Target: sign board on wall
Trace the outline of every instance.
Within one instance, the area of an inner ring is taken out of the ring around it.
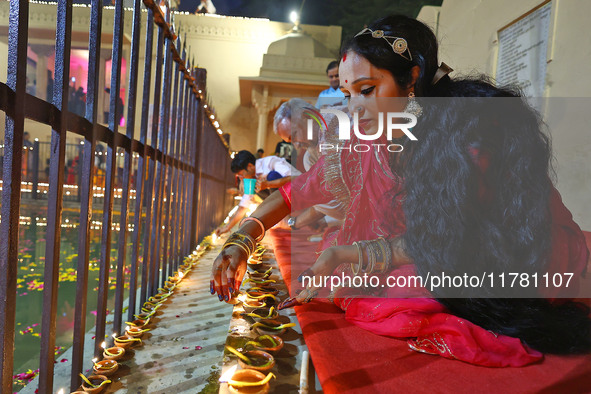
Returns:
[[[499,50],[498,54],[496,78],[498,85],[502,86],[511,84],[519,86],[527,97],[542,97],[544,93],[546,71],[549,30],[551,19],[552,1],[547,1],[522,16],[498,31]]]

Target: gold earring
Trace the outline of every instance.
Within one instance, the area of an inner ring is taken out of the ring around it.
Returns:
[[[405,112],[412,114],[416,117],[418,118],[422,115],[423,111],[422,107],[420,105],[416,100],[415,95],[413,91],[411,91],[408,95],[408,101],[404,111]]]

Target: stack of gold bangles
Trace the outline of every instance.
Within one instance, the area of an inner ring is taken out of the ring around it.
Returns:
[[[352,243],[357,247],[359,258],[358,264],[351,263],[351,270],[354,275],[364,274],[381,273],[385,272],[392,261],[392,250],[389,242],[382,237],[379,238],[371,241],[360,241]],[[364,265],[363,251],[365,250],[369,261]]]
[[[253,237],[248,234],[243,232],[237,231],[229,236],[228,240],[227,240],[222,249],[223,250],[232,245],[239,246],[246,254],[248,258],[254,251],[256,247],[256,242]]]

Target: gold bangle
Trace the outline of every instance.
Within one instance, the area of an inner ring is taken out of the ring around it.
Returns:
[[[248,234],[239,231],[235,233],[237,238],[238,237],[239,237],[241,241],[245,243],[245,245],[247,240],[248,241],[250,245],[247,244],[246,246],[248,246],[251,253],[249,254],[251,254],[255,251],[256,247],[256,243],[252,236]]]
[[[370,256],[369,261],[368,267],[365,271],[366,274],[371,274],[373,271],[376,264],[376,261],[378,257],[377,252],[374,248],[373,244],[369,241],[367,244],[367,255]]]
[[[384,267],[384,272],[392,263],[392,252],[391,247],[388,241],[382,237],[380,239],[386,253],[386,259]]]
[[[238,242],[242,244],[247,250],[247,255],[250,256],[253,252],[255,248],[255,243],[253,239],[250,235],[244,233],[236,232],[229,237],[224,246],[225,248],[225,245],[234,242]]]
[[[354,276],[357,276],[359,273],[360,272],[363,261],[363,256],[361,247],[358,242],[353,242],[353,245],[355,245],[358,251],[358,256],[359,254],[358,260],[357,271],[355,271],[354,267],[354,263],[351,263],[351,269]]]
[[[249,251],[248,250],[245,245],[243,245],[237,242],[226,242],[222,250],[225,250],[228,246],[233,245],[240,247],[246,253],[247,257],[247,259],[250,255]]]
[[[381,254],[381,260],[376,264],[375,269],[376,272],[381,273],[385,272],[390,260],[388,251],[389,247],[386,243],[385,239],[383,237],[379,237],[378,239],[374,241]]]
[[[367,241],[358,241],[362,251],[364,247],[365,248],[367,252],[368,261],[366,266],[364,268],[362,263],[360,266],[360,270],[358,271],[365,273],[371,263],[371,258],[369,250],[367,247]],[[360,262],[363,263],[363,261]]]

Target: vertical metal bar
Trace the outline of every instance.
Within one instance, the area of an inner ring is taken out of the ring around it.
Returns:
[[[162,75],[162,63],[164,39],[164,34],[163,29],[159,27],[158,30],[156,64],[155,82],[153,108],[151,145],[154,149],[154,156],[149,163],[149,172],[147,184],[148,191],[147,195],[146,216],[147,229],[144,235],[144,257],[143,262],[145,269],[149,270],[149,276],[146,284],[148,293],[152,294],[155,289],[152,284],[155,283],[154,278],[156,274],[155,265],[155,256],[151,255],[152,250],[151,245],[152,238],[151,233],[156,230],[152,224],[153,216],[157,214],[155,211],[155,203],[153,198],[155,185],[154,180],[155,167],[158,163],[156,149],[158,141],[159,112],[157,109],[160,107]],[[142,289],[142,296],[144,294]]]
[[[169,248],[169,237],[172,242],[172,237],[170,236],[171,230],[174,226],[171,221],[174,217],[174,213],[171,214],[173,195],[174,191],[173,186],[175,169],[172,165],[174,157],[174,143],[178,140],[177,131],[177,105],[179,104],[180,88],[179,82],[180,70],[180,64],[175,65],[174,81],[173,85],[174,89],[171,112],[171,127],[170,136],[171,134],[169,149],[167,149],[167,164],[166,169],[168,174],[167,178],[166,207],[163,264],[166,268],[161,281],[163,283],[168,276],[172,276],[174,259],[168,252],[173,248]],[[180,39],[177,39],[177,47],[180,47]]]
[[[196,194],[197,200],[193,207],[192,220],[196,223],[195,228],[191,229],[194,236],[198,238],[208,230],[208,226],[204,223],[202,212],[208,204],[208,198],[202,198],[199,194],[202,189],[203,191],[203,182],[202,173],[205,173],[204,165],[198,165],[193,175],[194,179],[191,185],[197,184]],[[204,141],[205,145],[211,145],[215,146],[215,140],[216,136],[212,136],[207,126],[209,120],[206,115],[205,109],[203,103],[200,102],[196,114],[195,118],[197,133],[197,138]],[[195,73],[196,79],[196,83],[199,89],[205,90],[205,85],[203,77],[204,70],[197,68]],[[195,153],[200,157],[204,152],[198,151]]]
[[[175,208],[176,216],[182,220],[181,208],[182,206],[184,171],[184,162],[182,159],[182,146],[181,142],[185,140],[188,127],[187,117],[190,89],[187,80],[183,79],[184,94],[183,103],[181,107],[182,111],[182,116],[179,117],[180,126],[179,128],[180,134],[177,142],[176,157],[180,163],[177,172],[175,198]],[[182,257],[180,251],[180,242],[181,230],[180,226],[174,226],[174,230],[173,252],[175,255],[176,264],[174,269],[178,269],[179,262]],[[179,221],[180,220],[176,220],[175,223]]]
[[[188,193],[190,178],[188,154],[189,141],[194,130],[195,126],[192,114],[197,108],[195,99],[191,87],[189,87],[189,99],[187,117],[187,122],[186,135],[183,141],[182,155],[183,161],[186,165],[184,180],[184,184],[182,200],[182,218],[183,218],[181,234],[180,252],[181,256],[185,256],[186,226],[187,221],[186,210],[188,202]],[[192,75],[191,68],[188,72]]]
[[[169,129],[169,115],[168,110],[170,106],[170,93],[172,60],[171,41],[169,37],[165,37],[165,44],[164,71],[162,78],[163,82],[163,96],[160,108],[160,121],[158,129],[158,146],[163,155],[161,163],[157,163],[157,168],[155,184],[156,189],[154,207],[152,239],[152,255],[155,260],[153,262],[154,274],[150,283],[150,293],[154,295],[157,291],[160,276],[165,274],[160,271],[161,267],[160,251],[161,247],[162,222],[163,192],[166,163],[166,159],[165,154]]]
[[[137,278],[139,263],[139,243],[141,231],[141,223],[142,209],[144,202],[148,205],[149,201],[144,198],[145,185],[146,167],[146,161],[149,160],[147,153],[147,140],[148,118],[150,103],[150,95],[151,75],[153,44],[154,18],[152,9],[148,9],[146,21],[146,35],[143,88],[142,111],[140,130],[140,141],[144,146],[143,154],[139,154],[136,181],[136,194],[134,224],[134,232],[132,238],[132,253],[131,257],[133,266],[131,271],[130,286],[130,295],[128,313],[128,319],[133,320],[133,315],[136,310]],[[148,273],[147,262],[144,260],[142,264],[142,273],[140,303],[143,304],[147,299],[146,294]]]
[[[197,198],[195,191],[200,189],[195,187],[195,182],[199,182],[201,177],[196,174],[204,171],[204,166],[198,164],[196,160],[202,156],[202,152],[199,151],[196,142],[204,133],[205,129],[198,126],[199,119],[198,114],[202,108],[200,104],[199,100],[195,99],[195,107],[197,110],[191,113],[193,125],[188,143],[187,152],[187,163],[195,169],[190,176],[190,182],[188,187],[189,191],[187,198],[186,212],[187,220],[186,224],[185,253],[188,253],[193,244],[192,238],[195,234],[198,227],[196,221],[197,218],[194,214],[193,209],[197,207]],[[195,83],[200,84],[197,78]],[[192,74],[196,75],[195,70]]]
[[[179,107],[177,121],[176,145],[173,154],[174,158],[177,159],[178,167],[174,168],[173,177],[173,191],[172,193],[174,197],[172,208],[173,217],[172,215],[171,238],[171,253],[174,263],[173,270],[177,270],[179,266],[179,255],[177,248],[178,226],[175,224],[180,216],[179,208],[180,196],[179,194],[180,190],[180,177],[182,173],[182,165],[180,159],[180,143],[183,137],[184,114],[186,103],[186,97],[188,93],[183,73],[181,75],[179,100]],[[183,62],[185,59],[184,52],[183,54]]]
[[[209,119],[205,119],[204,113],[202,105],[198,105],[199,109],[194,115],[196,124],[201,124],[201,127],[196,127],[194,133],[194,137],[191,142],[191,151],[195,153],[190,159],[190,163],[196,169],[194,173],[194,178],[192,186],[192,192],[190,205],[191,207],[188,211],[191,219],[190,223],[189,244],[191,248],[196,242],[198,228],[204,223],[197,223],[200,218],[198,205],[200,200],[201,189],[203,191],[202,178],[198,173],[203,170],[203,165],[201,147],[201,140],[205,134],[205,122],[209,122]],[[196,78],[199,83],[201,78]],[[198,77],[201,73],[197,73]]]
[[[121,332],[123,313],[124,281],[124,269],[126,257],[127,230],[129,210],[128,211],[130,185],[133,153],[130,145],[130,150],[125,150],[124,155],[124,162],[121,198],[122,202],[120,222],[120,230],[118,246],[118,257],[117,268],[115,306],[113,325],[113,332]],[[127,125],[126,135],[132,142],[134,135],[138,77],[140,33],[141,27],[141,4],[140,0],[135,0],[134,5],[132,28],[132,45],[130,57],[129,80],[128,88]]]
[[[190,225],[193,218],[190,217],[191,208],[193,200],[193,184],[196,178],[189,173],[189,181],[187,191],[185,209],[185,225],[183,249],[183,256],[185,256],[189,253],[190,245],[190,238],[191,230]],[[192,165],[192,149],[194,149],[194,144],[195,138],[198,133],[198,128],[195,127],[196,121],[196,111],[192,110],[190,113],[191,119],[191,126],[189,130],[189,138],[187,139],[186,156],[187,164]],[[199,104],[197,99],[192,95],[192,102],[193,108],[196,108]],[[193,167],[196,171],[198,167]]]
[[[198,204],[198,200],[197,196],[201,190],[203,190],[202,186],[196,182],[198,178],[194,175],[193,185],[191,189],[191,199],[189,203],[188,214],[191,219],[191,223],[195,224],[189,226],[188,247],[189,250],[195,246],[196,242],[198,226],[199,226],[198,221],[199,218],[197,214]],[[201,140],[205,134],[196,127],[193,136],[191,150],[192,152],[190,162],[193,166],[195,168],[203,169],[204,165],[203,157],[203,153],[201,150]],[[198,124],[198,112],[194,114],[195,124]]]
[[[198,126],[198,111],[192,111],[192,118],[193,126],[191,136],[188,142],[188,164],[195,169],[190,174],[189,192],[187,197],[186,216],[187,216],[186,229],[185,253],[189,253],[191,247],[193,243],[191,238],[198,226],[196,222],[196,216],[193,215],[193,207],[196,207],[196,195],[201,188],[200,184],[196,189],[196,182],[202,182],[202,176],[197,177],[197,172],[202,173],[205,169],[205,165],[196,165],[197,163],[195,159],[201,157],[203,153],[196,149],[196,143],[197,139],[204,135],[205,129],[200,129]],[[195,99],[195,108],[199,108],[199,101]],[[193,222],[195,222],[195,226],[193,228]]]
[[[190,173],[186,169],[184,176],[184,181],[182,199],[182,206],[181,210],[182,214],[182,222],[180,244],[180,252],[181,256],[185,256],[186,226],[187,220],[186,213],[186,209],[188,201],[188,193],[189,177]],[[194,129],[193,116],[195,100],[190,90],[187,117],[186,137],[183,142],[182,153],[182,159],[184,163],[188,163],[187,156],[188,158],[187,151],[188,141]]]
[[[38,197],[39,172],[39,149],[40,145],[38,140],[36,139],[33,144],[33,151],[28,154],[33,154],[33,161],[32,165],[33,169],[32,180],[32,198],[36,200]]]
[[[79,160],[77,168],[77,174],[79,182],[82,182],[83,173],[82,170],[83,168],[81,160],[82,160],[84,152],[84,147],[82,146],[77,146],[78,156]],[[81,196],[79,188],[78,191],[76,198],[76,201],[81,202]]]
[[[41,335],[41,343],[39,385],[40,392],[51,392],[53,388],[54,353],[59,277],[62,202],[65,159],[65,151],[69,86],[69,75],[72,17],[72,0],[59,0],[57,6],[56,49],[55,53],[55,79],[53,95],[53,104],[60,112],[56,129],[52,127],[47,224],[44,276],[43,306]]]
[[[189,178],[189,169],[187,157],[187,142],[194,127],[192,120],[192,113],[196,108],[194,105],[195,101],[193,97],[192,86],[191,88],[190,83],[187,87],[188,93],[188,100],[187,105],[185,133],[182,143],[181,156],[183,163],[185,163],[183,177],[183,185],[181,197],[181,208],[182,226],[180,230],[179,247],[179,251],[181,258],[184,257],[184,247],[186,223],[186,209]],[[188,67],[189,74],[190,76],[192,67]]]
[[[116,166],[118,140],[119,138],[118,127],[121,114],[117,101],[119,97],[121,70],[121,64],[123,33],[124,25],[123,0],[116,0],[115,4],[112,57],[110,96],[109,127],[112,133],[111,145],[107,145],[107,155],[103,214],[103,221],[101,245],[101,253],[99,277],[95,345],[95,356],[101,355],[102,350],[100,345],[104,341],[106,326],[107,301],[110,264],[112,213],[114,196],[114,178]]]
[[[73,334],[72,365],[70,387],[73,392],[82,383],[79,375],[83,370],[84,343],[86,328],[86,320],[89,262],[90,238],[92,211],[94,175],[94,163],[95,159],[98,97],[101,37],[103,0],[92,0],[91,7],[89,35],[89,61],[85,117],[93,126],[92,135],[84,140],[83,151],[81,158],[81,175],[79,193],[81,203],[80,210],[80,224],[78,238],[78,254],[75,308],[74,330]]]
[[[24,107],[26,92],[26,67],[22,67],[27,61],[28,21],[29,5],[27,0],[11,0],[9,12],[7,82],[7,86],[15,92],[14,99],[6,114],[3,171],[3,187],[1,213],[2,220],[0,224],[0,273],[0,320],[0,365],[1,377],[0,392],[12,393],[15,317],[18,250],[22,154],[24,126]]]

